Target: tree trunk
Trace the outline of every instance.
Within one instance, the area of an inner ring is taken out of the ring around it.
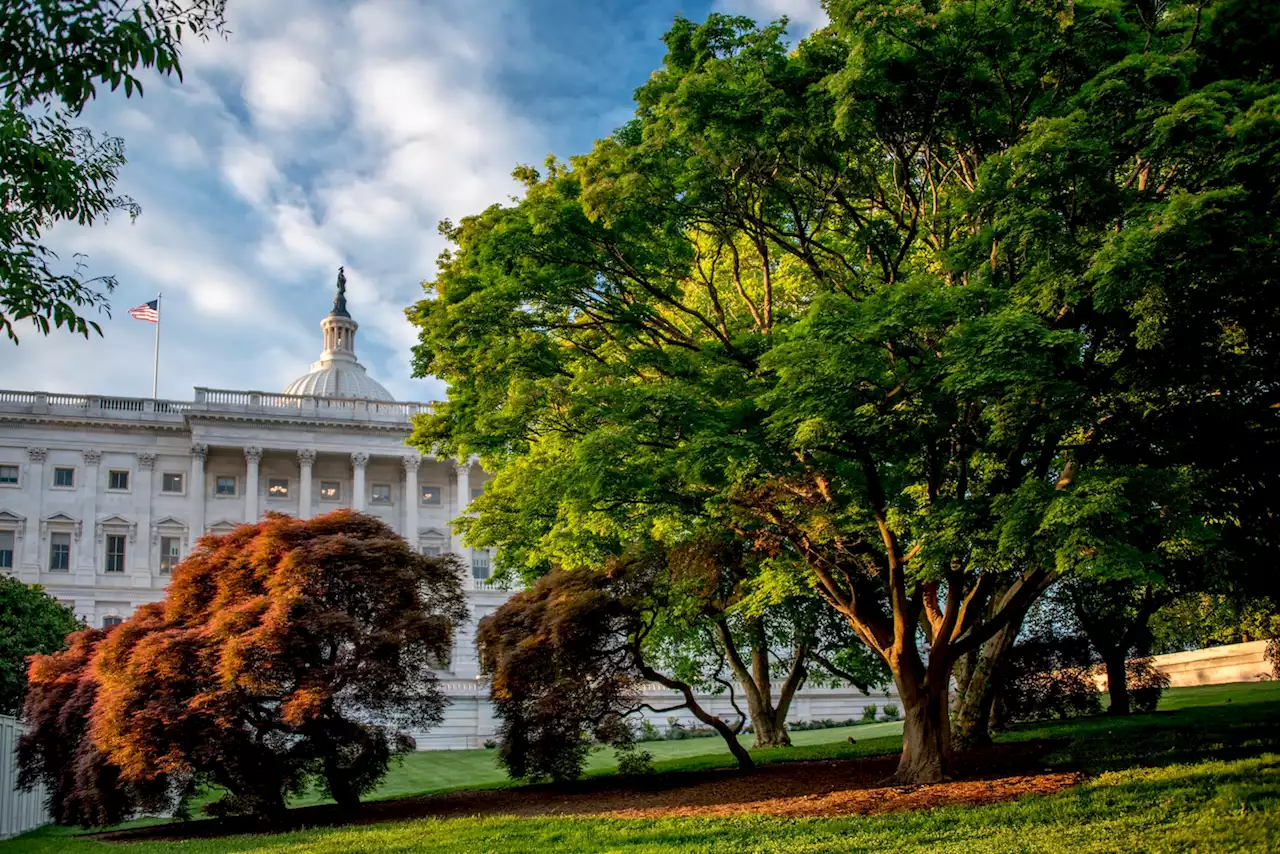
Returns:
[[[1108,714],[1113,715],[1128,715],[1130,711],[1130,699],[1127,687],[1126,660],[1126,650],[1122,648],[1117,652],[1110,652],[1104,657],[1108,682],[1108,691],[1110,699]]]
[[[999,686],[1000,670],[1004,657],[1012,646],[1022,626],[1022,619],[1013,620],[979,648],[981,653],[970,653],[973,657],[968,665],[964,689],[957,693],[957,706],[954,722],[953,740],[956,745],[967,747],[985,746],[991,743],[990,726]],[[958,662],[957,671],[962,669]]]
[[[912,684],[914,680],[904,679],[895,674],[895,679],[904,708],[903,749],[898,767],[890,782],[896,785],[914,785],[935,783],[946,780],[950,755],[950,723],[948,713],[948,680],[940,680],[944,687],[940,690],[935,684]]]
[[[683,695],[684,704],[698,720],[716,730],[725,742],[728,749],[738,763],[740,770],[747,771],[754,770],[755,766],[747,749],[742,746],[732,728],[717,716],[710,714],[697,703],[691,685],[663,674],[646,663],[640,656],[636,655],[634,660],[641,675],[670,689],[679,691]]]
[[[791,746],[791,741],[784,722],[774,715],[766,714],[752,716],[754,735],[753,749],[763,748],[786,747]]]

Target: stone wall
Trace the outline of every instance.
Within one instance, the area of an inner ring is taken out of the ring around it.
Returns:
[[[1266,641],[1249,642],[1155,656],[1155,667],[1170,677],[1171,687],[1188,687],[1250,681],[1259,681],[1272,678],[1271,668],[1265,657]]]
[[[428,732],[413,734],[419,750],[452,750],[480,748],[495,735],[496,724],[488,698],[488,684],[481,680],[471,681],[442,681],[442,686],[451,700],[442,724]],[[791,722],[799,721],[860,719],[864,706],[875,704],[881,710],[888,703],[902,707],[895,692],[874,692],[867,696],[855,688],[811,688],[798,692],[792,703],[788,717]],[[637,723],[642,717],[662,730],[667,729],[670,718],[676,718],[683,726],[702,726],[687,709],[664,712],[645,711],[636,717]],[[697,695],[698,702],[704,708],[728,721],[735,721],[737,717],[725,694],[717,695]],[[646,692],[648,703],[659,710],[680,702],[677,692],[663,690],[655,686]],[[738,705],[745,710],[745,704],[740,695]]]

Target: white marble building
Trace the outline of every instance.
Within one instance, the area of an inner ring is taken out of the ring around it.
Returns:
[[[412,417],[430,404],[397,401],[358,362],[354,346],[358,324],[349,316],[341,289],[332,312],[322,320],[323,350],[318,361],[282,393],[196,388],[191,402],[23,391],[0,391],[0,571],[43,586],[91,626],[108,627],[128,617],[136,606],[162,598],[171,570],[201,534],[223,532],[272,510],[304,517],[347,506],[377,516],[427,554],[456,552],[471,569],[466,584],[472,620],[458,627],[450,668],[440,676],[453,701],[444,725],[418,739],[420,747],[477,747],[494,732],[485,683],[479,678],[474,642],[476,622],[499,606],[509,594],[490,585],[490,555],[464,546],[451,532],[451,523],[483,488],[487,475],[475,463],[425,457],[406,445]],[[797,696],[794,719],[854,717],[865,702],[883,702],[884,695],[865,697],[855,690],[808,691]]]

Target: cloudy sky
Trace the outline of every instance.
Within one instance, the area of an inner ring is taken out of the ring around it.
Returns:
[[[409,350],[415,338],[402,309],[418,298],[442,245],[435,226],[509,199],[518,189],[509,177],[513,166],[581,153],[632,115],[632,93],[662,61],[661,36],[678,13],[699,21],[710,11],[730,11],[768,21],[787,14],[792,36],[802,36],[826,20],[817,0],[229,0],[229,38],[185,46],[183,83],[146,76],[145,98],[107,92],[85,112],[86,125],[126,140],[128,160],[117,189],[141,203],[143,214],[133,223],[123,216],[89,229],[61,227],[49,239],[66,261],[79,252],[90,275],[113,274],[120,280],[101,337],[85,340],[58,332],[46,340],[22,324],[18,347],[0,339],[0,389],[149,396],[154,326],[130,318],[126,310],[163,292],[159,397],[189,400],[194,386],[275,391],[305,371],[320,352],[319,321],[331,308],[337,267],[346,264],[350,311],[361,326],[356,345],[362,363],[401,401],[443,397],[442,382],[410,379]]]

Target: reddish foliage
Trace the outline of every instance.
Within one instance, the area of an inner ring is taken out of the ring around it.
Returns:
[[[448,655],[453,625],[466,617],[458,564],[454,558],[424,558],[378,519],[343,509],[308,521],[276,514],[222,536],[205,537],[176,571],[164,602],[145,607],[99,642],[92,662],[97,684],[88,739],[129,785],[150,785],[162,780],[215,783],[231,793],[215,806],[216,812],[279,816],[287,797],[315,780],[341,804],[350,805],[379,781],[393,755],[413,748],[404,730],[428,728],[440,722],[446,702],[432,673],[432,663]]]
[[[729,726],[697,704],[691,684],[656,670],[647,643],[662,611],[671,609],[672,591],[665,579],[665,557],[646,556],[615,559],[604,572],[553,570],[529,589],[519,593],[480,623],[477,638],[483,671],[491,676],[491,699],[499,722],[499,761],[514,778],[570,780],[581,776],[589,748],[589,738],[627,750],[634,738],[625,717],[643,706],[643,683],[653,681],[681,693],[684,701],[670,708],[686,708],[701,722],[717,731],[742,767],[749,768],[753,763]]]
[[[105,633],[91,628],[67,636],[68,648],[59,653],[32,657],[28,675],[29,687],[23,714],[29,728],[18,744],[19,785],[29,789],[42,780],[46,783],[48,809],[57,823],[96,826],[114,824],[129,818],[139,807],[159,812],[168,805],[168,781],[161,777],[141,785],[126,785],[120,778],[119,771],[86,734],[89,716],[99,690],[90,662]]]

